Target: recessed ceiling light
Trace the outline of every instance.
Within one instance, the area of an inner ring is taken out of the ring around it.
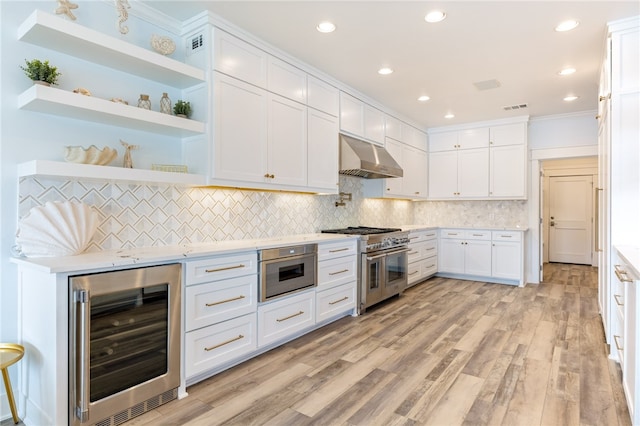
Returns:
[[[425,95],[423,95],[418,98],[418,101],[424,102],[430,100],[430,97]]]
[[[563,76],[572,74],[576,72],[576,69],[574,68],[565,68],[558,72],[558,74]]]
[[[331,33],[331,32],[335,31],[336,27],[333,23],[328,21],[324,21],[324,22],[319,23],[316,28],[319,32],[324,33]]]
[[[449,113],[445,115],[444,118],[449,119],[451,119],[455,117],[455,115],[451,113]]]
[[[446,13],[441,11],[430,11],[424,18],[426,22],[433,23],[439,22],[445,19],[446,17]]]
[[[382,75],[388,75],[394,72],[393,69],[387,67],[383,67],[378,70],[378,73]]]
[[[579,97],[577,96],[571,95],[566,97],[562,100],[569,102],[577,100]]]
[[[556,31],[560,32],[569,31],[575,28],[579,25],[579,22],[575,20],[568,20],[562,22],[555,27],[555,31]]]

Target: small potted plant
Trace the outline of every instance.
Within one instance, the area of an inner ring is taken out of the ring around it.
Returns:
[[[58,72],[57,67],[51,66],[48,60],[42,61],[35,59],[29,61],[25,59],[26,67],[22,66],[19,67],[24,71],[26,76],[32,80],[35,84],[52,85],[57,85],[58,77],[62,74]]]
[[[185,101],[181,100],[178,100],[175,104],[173,108],[173,111],[176,116],[181,117],[188,118],[190,117],[192,112],[190,102]]]

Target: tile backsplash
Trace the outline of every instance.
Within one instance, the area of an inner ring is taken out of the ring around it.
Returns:
[[[276,192],[252,191],[203,187],[192,188],[170,185],[139,184],[39,177],[21,178],[19,184],[19,218],[25,217],[32,207],[43,205],[48,201],[78,201],[94,207],[100,216],[100,224],[89,246],[89,251],[238,239],[264,238],[317,232],[326,229],[360,225],[377,226],[398,226],[412,224],[451,226],[527,226],[527,209],[525,201],[414,202],[399,200],[365,199],[362,194],[362,178],[340,175],[340,192],[352,193],[352,201],[345,201],[345,206],[334,206],[339,196]]]

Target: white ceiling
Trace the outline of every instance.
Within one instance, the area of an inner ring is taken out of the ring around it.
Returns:
[[[636,0],[618,1],[445,1],[433,2],[411,1],[148,1],[149,5],[179,20],[186,20],[207,9],[260,38],[332,76],[426,128],[527,115],[533,117],[596,110],[599,73],[604,53],[605,26],[607,22],[640,14],[640,2]],[[439,24],[425,23],[424,14],[434,9],[444,10],[448,17]],[[565,19],[576,19],[581,23],[575,30],[564,33],[555,32],[554,27]],[[314,29],[321,20],[332,20],[338,29],[330,34],[321,34]],[[473,83],[494,79],[499,81],[501,87],[483,91],[477,90]],[[505,112],[503,106],[528,103],[528,109]],[[571,76],[558,76],[557,71],[570,66],[578,70]],[[386,77],[376,73],[381,66],[391,67],[396,72]],[[580,97],[574,102],[562,101],[569,93]],[[417,97],[424,94],[432,98],[426,102],[418,102]],[[456,115],[452,120],[443,118],[448,111]]]

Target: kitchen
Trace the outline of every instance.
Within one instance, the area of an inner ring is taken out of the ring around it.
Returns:
[[[10,249],[15,243],[15,225],[31,208],[52,200],[73,199],[104,207],[100,236],[91,242],[90,252],[213,241],[273,238],[310,233],[351,225],[373,225],[397,227],[413,223],[426,226],[489,227],[516,227],[537,229],[536,186],[532,185],[528,200],[472,201],[437,201],[415,202],[395,199],[365,198],[365,183],[359,178],[340,176],[339,191],[352,196],[343,206],[335,206],[339,194],[315,195],[290,192],[252,191],[202,187],[198,178],[202,141],[195,137],[179,135],[183,143],[176,143],[176,136],[149,133],[143,129],[122,131],[107,125],[14,109],[14,100],[30,86],[17,67],[24,58],[48,58],[63,71],[62,87],[70,91],[77,87],[88,87],[97,98],[127,97],[132,105],[140,92],[136,85],[143,84],[156,103],[168,85],[139,80],[129,83],[129,74],[113,70],[117,64],[94,65],[89,61],[81,61],[14,38],[19,26],[36,8],[52,14],[51,2],[19,3],[2,2],[3,39],[3,56],[3,135],[2,139],[3,263],[2,309],[3,341],[15,341],[18,331],[16,324],[18,297],[16,282],[16,267],[7,261],[12,255]],[[196,176],[186,185],[153,182],[156,175],[140,174],[144,183],[136,185],[117,180],[117,175],[96,172],[91,176],[42,161],[34,167],[45,167],[44,171],[18,171],[16,165],[35,160],[61,161],[65,145],[90,145],[119,147],[118,138],[140,147],[132,152],[135,173],[154,164],[175,162],[175,158],[186,160]],[[540,164],[549,154],[571,157],[597,155],[597,123],[594,119],[595,102],[586,93],[581,99],[589,101],[570,115],[564,110],[529,118],[528,146],[532,153],[530,183]],[[115,25],[117,14],[112,5],[105,2],[94,4],[81,3],[75,13],[83,24],[127,42],[146,47],[151,33],[166,34],[171,24],[134,17],[143,7],[133,1],[128,23],[133,31],[128,35],[121,34]],[[173,101],[192,94],[195,122],[207,123],[207,96],[198,95],[198,84],[190,84],[195,92],[175,90],[168,92]],[[536,235],[530,232],[527,265],[527,282],[536,282]],[[434,112],[427,125],[418,125],[416,120],[406,119],[413,128],[430,129],[447,126]],[[627,3],[625,14],[610,19],[637,16],[637,5]],[[456,123],[486,122],[499,117],[495,115],[465,120]],[[605,28],[600,27],[595,43],[603,43]],[[177,53],[185,56],[185,47],[179,44]],[[32,126],[46,116],[46,125]],[[97,19],[104,12],[114,19]],[[372,99],[366,98],[373,106],[384,107]],[[19,189],[15,184],[18,175],[22,176]],[[14,146],[25,146],[31,149],[15,150]],[[6,57],[15,58],[10,66]],[[517,112],[508,117],[522,117]],[[192,35],[189,28],[183,35]]]

